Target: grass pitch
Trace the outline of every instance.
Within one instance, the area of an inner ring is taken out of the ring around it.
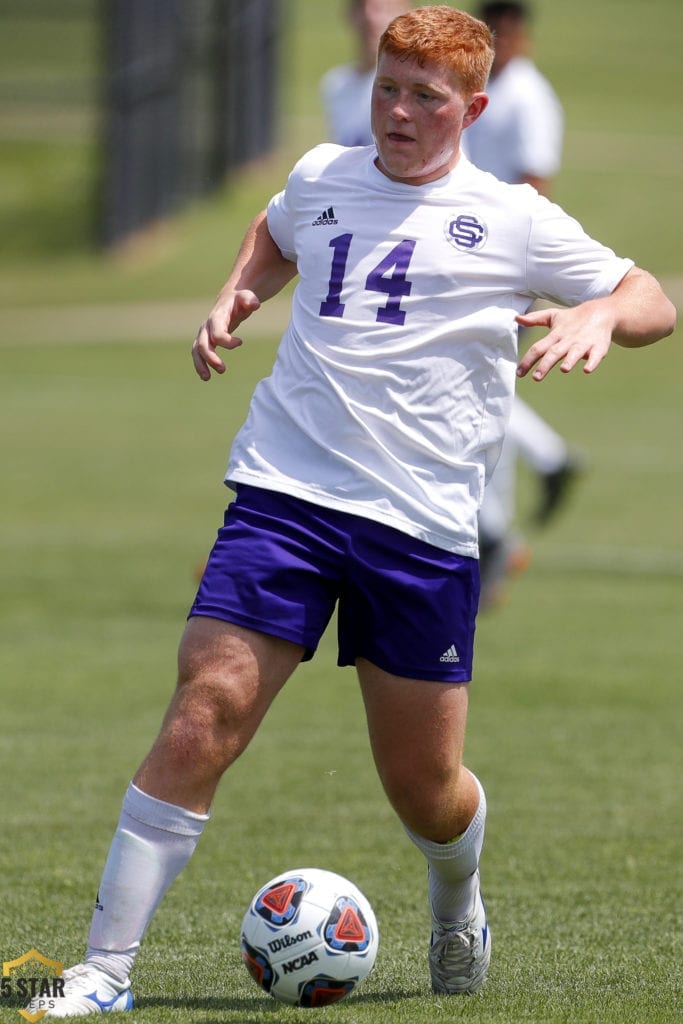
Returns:
[[[535,544],[535,564],[513,587],[507,606],[480,619],[467,760],[486,785],[491,807],[483,873],[494,941],[494,959],[484,995],[454,1001],[429,995],[426,953],[428,927],[424,865],[388,808],[374,775],[354,672],[337,669],[331,633],[313,663],[302,667],[279,698],[252,746],[225,779],[197,854],[160,907],[137,963],[135,1021],[248,1022],[266,1019],[364,1022],[465,1020],[658,1024],[680,1019],[681,752],[680,523],[670,480],[680,469],[680,454],[660,461],[661,435],[674,429],[680,354],[669,348],[669,378],[658,373],[656,352],[621,353],[592,380],[559,380],[542,392],[571,423],[573,391],[593,390],[581,414],[581,438],[597,437],[592,468],[563,517]],[[4,347],[0,416],[7,446],[2,514],[2,643],[4,826],[0,836],[4,959],[12,959],[33,946],[66,964],[81,959],[94,896],[125,786],[152,739],[174,682],[175,647],[194,588],[193,571],[206,552],[226,499],[220,482],[227,443],[243,414],[251,388],[273,357],[275,338],[258,336],[255,322],[250,342],[231,356],[229,375],[206,386],[194,380],[185,345],[47,346],[28,370],[24,346]],[[242,914],[255,888],[280,870],[308,863],[352,876],[373,902],[382,932],[378,965],[356,996],[324,1011],[295,1011],[262,997],[238,961],[238,932]],[[653,431],[618,397],[636,385],[651,396]],[[640,445],[622,496],[624,443]],[[615,522],[613,547],[622,557],[607,560],[605,540]],[[653,488],[662,495],[652,528]]]

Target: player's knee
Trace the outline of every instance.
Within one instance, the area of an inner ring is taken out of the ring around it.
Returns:
[[[166,762],[185,774],[202,773],[219,777],[245,749],[255,730],[257,719],[251,703],[239,696],[239,688],[228,684],[220,679],[193,676],[186,679],[181,679],[168,711],[162,731],[162,740]]]
[[[238,676],[226,671],[219,673],[207,671],[187,675],[180,674],[176,694],[172,703],[172,716],[185,730],[195,732],[199,740],[204,736],[239,731],[254,713],[253,689]]]
[[[419,765],[398,759],[394,764],[384,771],[383,776],[384,787],[390,800],[404,821],[408,819],[430,822],[443,816],[444,808],[450,806],[457,797],[460,774],[460,765],[439,760],[423,763]]]

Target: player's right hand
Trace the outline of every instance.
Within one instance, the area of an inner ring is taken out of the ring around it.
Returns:
[[[216,351],[217,347],[233,349],[243,344],[242,339],[231,333],[261,305],[258,297],[248,289],[222,293],[205,322],[201,325],[192,347],[192,358],[196,373],[203,380],[208,381],[211,377],[212,371],[221,374],[225,372],[225,364]]]

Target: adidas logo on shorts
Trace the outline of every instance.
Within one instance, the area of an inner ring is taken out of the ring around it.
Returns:
[[[443,663],[458,663],[460,659],[456,649],[455,645],[452,644],[442,655],[439,660]]]

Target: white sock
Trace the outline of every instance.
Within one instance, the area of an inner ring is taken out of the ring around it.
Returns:
[[[142,938],[161,900],[174,880],[190,859],[209,815],[202,815],[149,796],[131,783],[126,793],[119,821],[105,865],[91,924],[86,961],[102,969],[123,984],[127,979]]]
[[[472,908],[478,888],[477,872],[484,839],[486,812],[486,800],[483,788],[474,775],[480,794],[478,809],[466,830],[458,839],[448,843],[436,843],[419,836],[403,825],[408,835],[425,856],[429,866],[429,895],[431,908],[436,919],[445,926],[464,919]]]

